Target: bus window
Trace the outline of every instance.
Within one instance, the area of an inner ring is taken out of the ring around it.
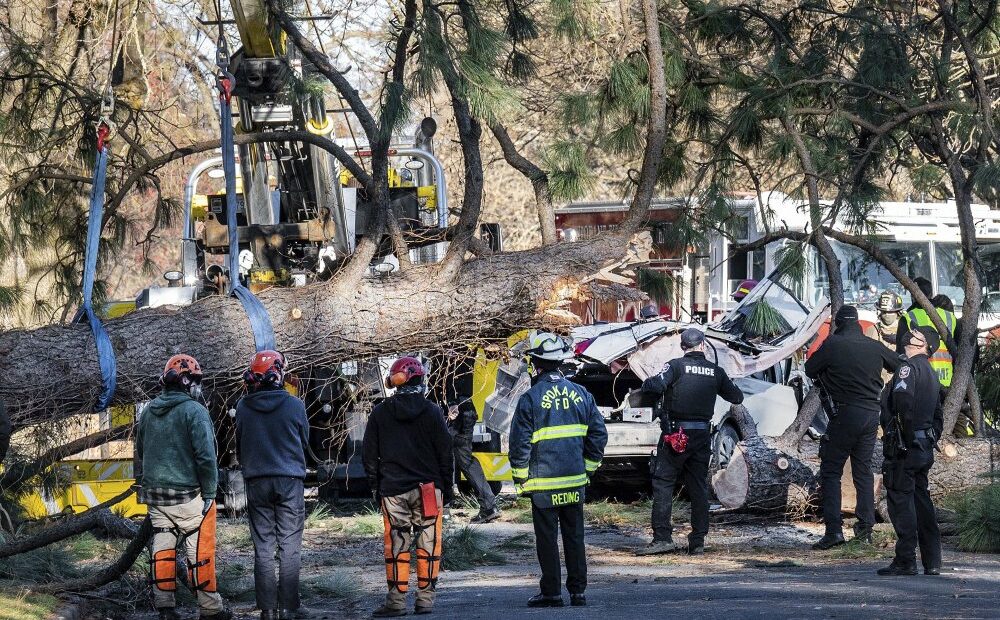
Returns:
[[[963,254],[959,243],[937,243],[935,248],[936,254],[937,280],[935,288],[935,293],[949,295],[958,311],[964,302],[964,275]],[[986,277],[985,288],[987,295],[1000,291],[1000,244],[993,243],[979,245],[979,255]]]
[[[885,268],[861,250],[853,246],[843,244],[831,239],[831,244],[841,263],[841,271],[845,292],[845,303],[852,304],[873,309],[881,292],[885,290],[895,291],[903,297],[905,307],[910,304],[910,295]],[[897,262],[910,278],[922,277],[929,278],[931,274],[929,243],[879,241],[878,246],[887,256]],[[828,291],[829,285],[824,263],[817,255],[814,270],[817,285]]]

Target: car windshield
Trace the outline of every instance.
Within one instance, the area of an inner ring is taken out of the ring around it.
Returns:
[[[770,318],[764,320],[770,335],[759,342],[770,344],[777,344],[801,325],[808,316],[808,311],[789,289],[779,283],[766,279],[761,281],[741,303],[727,314],[718,324],[719,330],[747,341],[758,340],[760,335],[750,333],[749,324],[762,320],[758,317],[751,319],[761,311]],[[774,309],[773,314],[763,308]]]

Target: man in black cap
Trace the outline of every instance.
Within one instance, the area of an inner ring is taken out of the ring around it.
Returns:
[[[940,344],[940,336],[934,327],[918,327],[904,335],[906,359],[895,373],[883,404],[882,413],[884,462],[883,469],[889,515],[897,535],[894,559],[890,565],[877,571],[880,576],[916,575],[916,548],[918,544],[925,575],[939,575],[942,561],[940,535],[934,507],[928,489],[928,473],[934,461],[934,444],[944,428],[938,377],[927,357],[937,350]]]
[[[709,526],[708,471],[711,454],[711,421],[718,395],[735,405],[743,402],[743,394],[722,368],[706,359],[704,351],[704,333],[697,328],[687,328],[681,335],[681,346],[686,355],[668,362],[661,373],[644,380],[642,391],[659,396],[654,415],[660,418],[662,434],[651,462],[654,501],[652,510],[653,542],[637,555],[652,555],[676,551],[681,548],[673,542],[671,518],[672,500],[675,483],[681,475],[690,495],[692,531],[688,539],[687,552],[693,555],[704,554],[704,542]]]
[[[820,472],[823,517],[826,529],[825,535],[812,547],[821,551],[845,543],[842,530],[841,481],[846,461],[850,456],[853,480],[857,496],[855,537],[869,542],[875,518],[872,458],[877,435],[881,392],[884,385],[881,373],[883,368],[894,372],[901,362],[894,352],[863,334],[855,306],[844,305],[838,310],[834,322],[834,331],[805,364],[805,373],[817,383],[824,409],[830,418],[826,433],[821,440],[819,454],[821,459]]]

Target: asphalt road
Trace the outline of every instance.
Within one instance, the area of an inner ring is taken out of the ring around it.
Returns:
[[[973,619],[1000,618],[1000,564],[992,560],[985,562],[977,559],[976,563],[950,563],[942,577],[878,577],[874,571],[885,563],[868,562],[834,566],[798,566],[750,567],[704,575],[672,576],[662,567],[620,567],[616,570],[599,569],[591,573],[587,608],[527,609],[524,601],[538,590],[533,577],[497,573],[488,577],[480,571],[467,583],[460,573],[450,573],[440,586],[434,616],[475,619],[546,618],[664,618],[679,617],[707,619],[878,618],[926,618]]]

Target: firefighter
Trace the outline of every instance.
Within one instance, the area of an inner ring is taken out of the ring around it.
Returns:
[[[229,620],[232,616],[217,591],[215,563],[216,498],[218,471],[214,430],[208,411],[200,402],[202,370],[198,362],[189,355],[179,354],[168,359],[161,377],[162,391],[141,413],[138,423],[135,444],[139,501],[147,505],[154,534],[151,547],[151,563],[153,602],[161,620],[178,620],[180,616],[175,612],[176,568],[176,550],[179,543],[183,543],[189,572],[189,583],[196,592],[202,620]]]
[[[875,522],[874,481],[872,458],[877,436],[881,394],[884,384],[882,370],[895,371],[900,362],[894,352],[864,335],[858,321],[858,311],[854,306],[844,305],[836,312],[835,331],[807,361],[804,368],[807,376],[816,381],[823,400],[823,407],[830,419],[819,448],[822,507],[825,530],[824,536],[813,545],[813,549],[824,550],[845,543],[842,528],[841,482],[846,461],[850,457],[852,476],[857,496],[855,538],[869,542]]]
[[[903,309],[902,297],[894,292],[886,290],[879,295],[877,309],[879,318],[873,327],[874,334],[865,333],[891,349],[895,350],[898,325],[902,315]]]
[[[254,570],[256,602],[262,620],[284,620],[308,617],[308,611],[300,606],[299,577],[305,513],[303,481],[306,475],[305,451],[309,440],[309,424],[303,403],[284,389],[285,357],[277,351],[265,350],[255,354],[243,378],[249,393],[236,405],[236,445],[246,487],[247,509],[255,554]],[[278,579],[275,575],[275,555],[277,551]]]
[[[645,380],[641,391],[658,396],[654,416],[660,418],[661,436],[651,463],[653,491],[652,525],[654,536],[649,546],[639,551],[637,555],[650,555],[673,552],[682,548],[673,541],[671,518],[673,492],[677,479],[682,477],[690,495],[692,530],[688,540],[687,552],[692,555],[704,554],[704,543],[709,527],[708,471],[712,447],[711,421],[718,395],[733,404],[742,404],[743,394],[722,368],[706,359],[704,351],[705,334],[697,328],[687,328],[681,334],[680,345],[685,354],[668,362],[661,373]]]
[[[572,355],[572,343],[556,335],[544,332],[532,335],[527,353],[533,386],[520,397],[510,428],[509,455],[513,478],[519,494],[530,496],[537,554],[541,570],[540,593],[528,599],[528,607],[562,607],[564,603],[561,593],[558,536],[561,529],[567,576],[566,584],[572,606],[586,606],[587,565],[584,541],[584,522],[583,503],[589,478],[600,466],[607,440],[607,433],[603,419],[591,394],[581,386],[567,380],[558,368]]]
[[[753,279],[747,279],[740,282],[736,290],[732,293],[731,298],[735,301],[740,301],[748,295],[758,283],[758,281]]]
[[[897,329],[896,349],[898,353],[904,353],[906,334],[917,327],[934,327],[927,313],[914,302],[900,318]],[[938,349],[931,354],[929,362],[938,377],[941,386],[946,389],[951,385],[953,369],[953,359],[945,343],[945,338],[941,337]],[[959,324],[955,313],[937,306],[936,311],[953,339],[960,338]],[[929,280],[919,277],[914,280],[923,294],[930,300],[933,295],[933,289]]]
[[[393,395],[375,407],[368,419],[363,441],[363,463],[370,485],[380,497],[384,523],[384,552],[388,590],[384,604],[373,612],[373,617],[393,617],[406,615],[406,600],[408,591],[411,547],[415,544],[418,589],[414,609],[415,614],[427,614],[432,612],[442,555],[442,517],[444,506],[453,500],[453,470],[452,443],[442,410],[425,397],[425,368],[417,358],[406,356],[392,363],[385,387],[396,390]]]
[[[903,335],[906,359],[896,372],[884,397],[881,419],[884,431],[883,446],[885,457],[883,472],[889,516],[897,535],[894,559],[890,565],[877,571],[882,576],[917,575],[915,548],[919,547],[925,575],[939,575],[941,567],[941,540],[934,507],[928,489],[928,473],[934,462],[934,446],[943,429],[943,418],[938,377],[929,360],[929,354],[938,350],[940,336],[933,327],[919,327]]]

